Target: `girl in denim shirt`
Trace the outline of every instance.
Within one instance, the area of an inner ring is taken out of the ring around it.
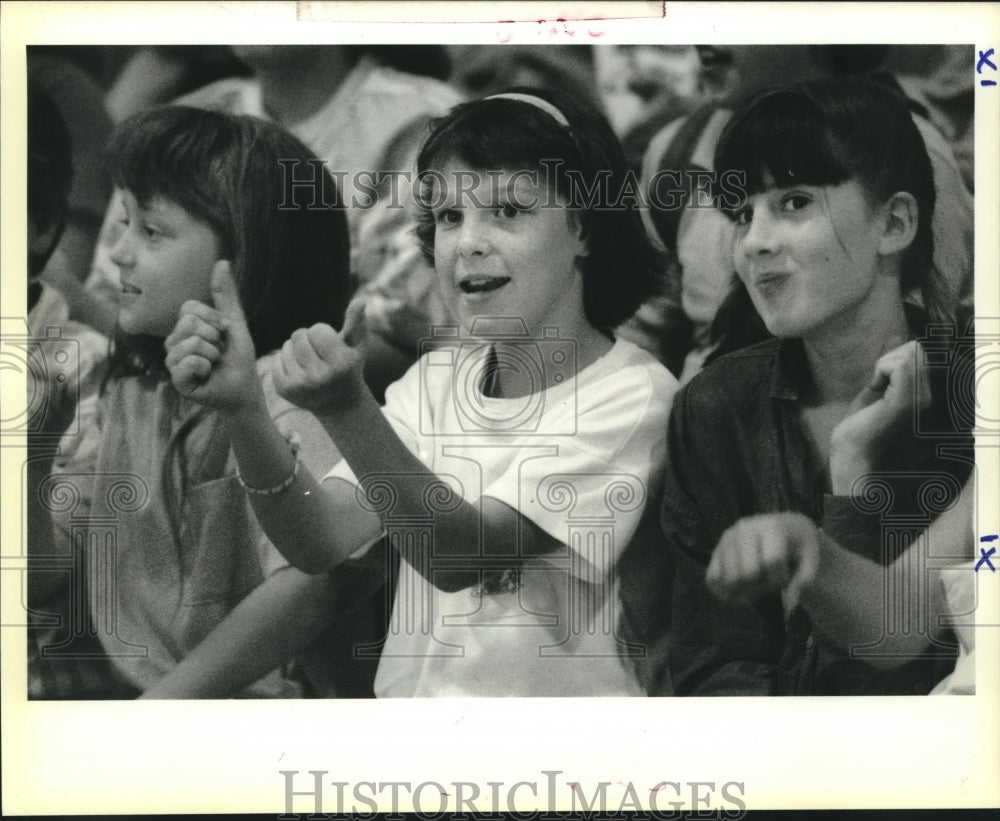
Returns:
[[[934,182],[926,149],[901,96],[869,79],[812,82],[762,93],[734,117],[720,140],[714,168],[739,171],[745,180],[745,196],[722,206],[737,228],[732,256],[740,287],[719,322],[730,319],[723,355],[679,393],[671,416],[662,522],[675,567],[669,659],[672,693],[694,695],[927,693],[955,661],[956,647],[949,631],[936,628],[942,596],[939,579],[927,566],[928,551],[948,547],[960,562],[971,543],[949,532],[928,549],[927,525],[956,504],[972,468],[969,423],[955,408],[968,408],[972,382],[955,378],[969,362],[955,308],[933,266]],[[916,340],[931,336],[939,349],[932,363]]]

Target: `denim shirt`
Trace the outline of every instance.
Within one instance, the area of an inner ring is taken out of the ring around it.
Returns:
[[[888,566],[935,517],[954,502],[972,468],[971,437],[952,419],[947,405],[949,368],[931,369],[932,406],[892,444],[878,470],[875,491],[862,499],[828,494],[827,470],[800,417],[798,399],[808,370],[801,342],[769,340],[717,360],[677,394],[668,429],[668,456],[661,521],[673,577],[668,680],[661,683],[660,694],[695,695],[890,694],[927,693],[952,667],[958,652],[950,630],[930,629],[930,644],[924,655],[885,671],[815,641],[809,616],[802,607],[786,608],[779,592],[750,601],[720,600],[707,589],[704,575],[722,533],[744,516],[793,511],[807,515],[844,548]]]

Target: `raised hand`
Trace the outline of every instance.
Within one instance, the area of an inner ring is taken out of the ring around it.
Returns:
[[[335,411],[355,403],[364,389],[362,341],[365,331],[364,302],[355,299],[348,307],[343,328],[339,333],[329,325],[322,323],[296,330],[283,346],[274,374],[275,387],[281,396],[299,406],[318,414]]]
[[[848,493],[858,477],[875,469],[886,446],[905,426],[914,424],[915,414],[929,405],[931,400],[929,377],[926,369],[918,366],[920,355],[919,343],[912,341],[891,349],[877,361],[872,379],[853,401],[844,418],[832,431],[830,442],[830,466],[834,493]]]
[[[166,362],[175,388],[183,395],[204,405],[228,412],[236,412],[256,401],[262,401],[262,393],[256,371],[255,351],[228,261],[221,260],[216,262],[211,275],[211,288],[214,307],[192,300],[183,303],[176,327],[165,341],[167,353]]]
[[[796,603],[802,589],[816,578],[820,560],[820,531],[808,516],[798,513],[776,513],[743,518],[724,532],[713,554],[706,577],[709,588],[722,597],[753,599],[776,590],[786,590],[786,597],[791,606]]]

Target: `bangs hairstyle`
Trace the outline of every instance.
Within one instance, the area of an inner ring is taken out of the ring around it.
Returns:
[[[433,190],[423,177],[430,171],[440,172],[448,163],[473,172],[538,171],[540,182],[545,180],[555,187],[554,194],[565,199],[579,223],[588,254],[578,262],[583,277],[585,314],[592,327],[611,330],[633,314],[640,304],[656,291],[658,258],[641,222],[637,202],[618,203],[619,195],[626,189],[627,165],[622,146],[604,116],[592,105],[549,90],[519,87],[499,93],[520,93],[538,97],[554,105],[568,120],[568,129],[543,109],[526,102],[512,99],[484,99],[460,104],[435,123],[417,158],[417,234],[425,260],[434,265],[435,220],[430,206],[434,198]],[[592,207],[594,190],[598,190],[596,207]]]
[[[897,192],[909,192],[918,204],[917,235],[902,257],[901,286],[903,293],[920,288],[929,312],[944,297],[944,283],[934,268],[932,220],[936,198],[932,166],[922,137],[902,94],[872,76],[821,80],[763,92],[733,116],[721,135],[715,157],[715,167],[719,172],[734,170],[744,173],[746,195],[758,194],[771,187],[786,188],[798,185],[835,186],[857,179],[871,205],[882,204]],[[733,219],[737,209],[722,208]]]
[[[340,201],[335,182],[324,165],[322,172],[323,189],[299,181],[314,178],[315,155],[300,141],[276,125],[250,116],[238,116],[181,106],[166,106],[148,110],[126,121],[114,135],[108,149],[112,180],[117,187],[129,190],[143,206],[159,197],[179,206],[211,227],[219,240],[222,258],[229,258],[258,357],[281,346],[295,329],[322,322],[341,328],[350,293],[348,225]]]
[[[874,76],[817,80],[765,91],[748,101],[730,120],[720,137],[715,156],[715,170],[743,172],[746,195],[759,194],[771,187],[787,188],[798,185],[835,186],[856,179],[871,205],[882,204],[897,192],[909,192],[919,206],[915,239],[903,254],[899,285],[904,296],[918,291],[929,322],[954,322],[956,302],[934,262],[933,217],[936,201],[932,164],[904,94],[891,79]],[[769,337],[743,284],[734,276],[733,288],[713,321],[712,338],[718,344],[710,359]],[[719,197],[722,211],[733,220],[743,203],[737,205]]]

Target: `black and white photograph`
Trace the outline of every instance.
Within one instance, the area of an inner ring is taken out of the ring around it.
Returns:
[[[4,813],[23,814],[246,812],[282,814],[570,812],[735,818],[766,809],[998,807],[1000,368],[999,5],[659,4],[526,4],[397,3],[3,3],[2,363]]]

